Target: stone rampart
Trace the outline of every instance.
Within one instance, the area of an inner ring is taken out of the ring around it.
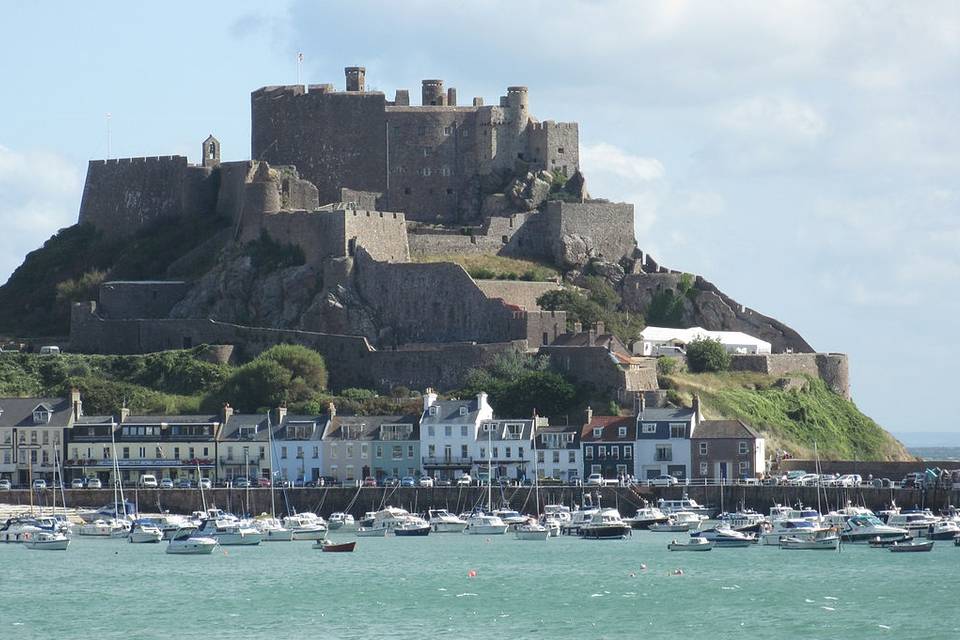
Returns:
[[[112,281],[101,284],[99,291],[99,312],[112,319],[149,318],[164,317],[168,315],[173,306],[183,298],[188,289],[188,283],[181,281]]]
[[[536,300],[547,292],[562,290],[562,286],[554,282],[513,281],[503,280],[475,280],[476,284],[488,298],[498,298],[509,304],[520,307],[529,311],[536,311],[541,310]]]
[[[218,183],[211,168],[190,166],[184,156],[162,156],[89,161],[80,208],[79,222],[92,224],[107,236],[118,237],[129,235],[144,226],[159,219],[178,217],[185,215],[205,215],[213,212]]]
[[[781,376],[793,373],[801,373],[821,378],[830,389],[845,398],[850,399],[849,367],[847,354],[831,353],[782,353],[778,354],[732,355],[730,369],[737,371],[752,371],[774,376]]]
[[[655,359],[649,358],[639,359],[638,363],[629,365],[621,364],[607,348],[600,346],[541,346],[539,353],[550,358],[551,368],[569,377],[591,385],[598,391],[617,397],[622,402],[632,401],[633,392],[658,389]]]

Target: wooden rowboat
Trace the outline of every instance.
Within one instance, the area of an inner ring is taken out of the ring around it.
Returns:
[[[328,541],[322,541],[312,546],[315,548],[319,548],[324,552],[353,552],[356,545],[356,541],[352,541],[347,543],[334,544]]]

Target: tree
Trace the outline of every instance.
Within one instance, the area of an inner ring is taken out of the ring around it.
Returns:
[[[559,374],[548,370],[549,360],[545,357],[534,357],[518,352],[502,353],[487,369],[474,369],[469,372],[462,395],[469,397],[483,391],[489,394],[491,403],[498,415],[514,417],[528,417],[536,409],[539,415],[557,415],[569,413],[578,400],[578,389]]]
[[[730,356],[720,341],[707,338],[701,338],[688,343],[686,352],[688,368],[694,373],[713,372],[723,371],[729,368],[730,362]]]
[[[253,412],[263,408],[275,407],[288,401],[294,401],[288,392],[291,387],[291,372],[274,360],[257,358],[239,368],[225,383],[219,395],[223,401],[229,402],[241,411]]]
[[[301,345],[280,344],[272,347],[258,356],[256,360],[270,361],[275,362],[290,373],[289,390],[290,402],[297,401],[309,398],[315,393],[326,389],[328,381],[328,375],[324,359],[319,353]]]

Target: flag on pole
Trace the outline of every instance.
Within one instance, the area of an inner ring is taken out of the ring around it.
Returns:
[[[297,54],[298,62],[300,62],[302,63],[304,58],[304,54],[301,52]]]

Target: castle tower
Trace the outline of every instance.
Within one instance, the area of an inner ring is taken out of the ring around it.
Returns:
[[[220,163],[220,144],[218,140],[210,134],[202,143],[202,167],[218,167]]]
[[[365,91],[365,67],[353,66],[345,68],[346,84],[346,91],[351,92],[361,92]]]
[[[422,81],[422,106],[444,106],[446,97],[444,93],[443,80],[437,79],[426,79]]]
[[[506,105],[510,110],[514,128],[518,132],[522,132],[526,126],[529,118],[528,89],[526,86],[511,86],[507,88]]]

